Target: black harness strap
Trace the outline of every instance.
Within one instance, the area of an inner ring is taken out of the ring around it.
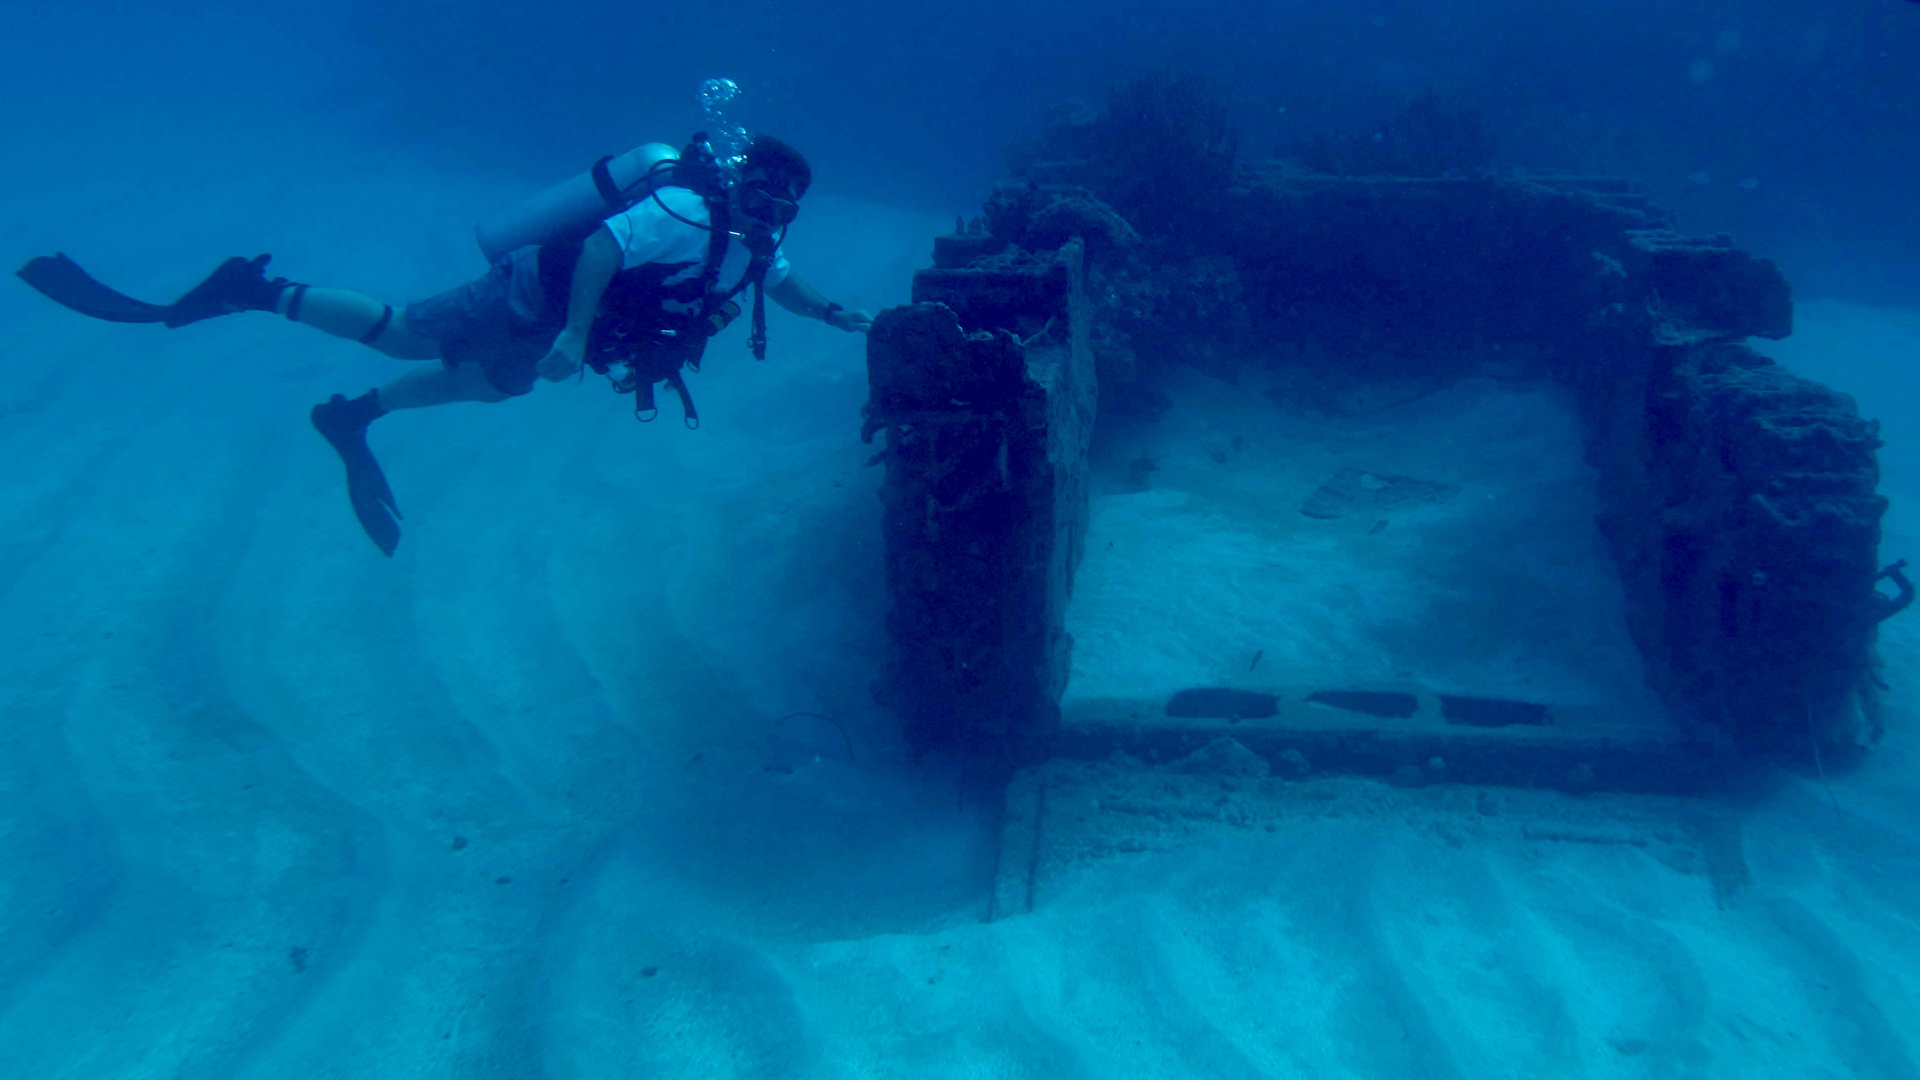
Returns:
[[[730,239],[731,215],[725,196],[706,198],[709,214],[709,245],[706,261],[700,276],[701,306],[698,317],[704,319],[712,315],[714,311],[732,296],[715,297],[720,271],[725,260]]]
[[[613,158],[607,155],[595,162],[590,171],[591,178],[607,209],[606,217],[617,214],[628,208],[629,202],[612,177],[608,167]]]
[[[684,412],[684,422],[689,430],[699,428],[699,415],[680,371],[676,369],[668,373],[665,380],[676,392],[682,404]]]
[[[640,423],[651,423],[657,416],[658,408],[652,383],[644,378],[636,378],[632,391],[635,396],[635,417]]]
[[[765,305],[765,277],[779,248],[783,234],[777,235],[764,229],[749,231],[742,239],[750,254],[748,267],[734,295],[751,284],[754,291],[751,315],[750,350],[756,360],[766,359],[767,343]]]
[[[765,360],[767,351],[766,318],[764,296],[764,278],[767,268],[767,260],[756,255],[748,275],[752,280],[754,289],[749,342],[751,353],[756,360]]]
[[[653,383],[655,377],[643,373],[634,375],[632,392],[635,396],[635,416],[641,423],[650,423],[657,417],[658,407]],[[678,365],[657,376],[675,391],[683,407],[684,421],[689,429],[697,429],[699,425],[699,414]]]

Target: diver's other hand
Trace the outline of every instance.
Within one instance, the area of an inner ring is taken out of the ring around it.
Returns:
[[[871,329],[873,317],[870,313],[860,310],[837,309],[829,313],[825,319],[828,325],[849,332],[868,333]]]
[[[569,328],[564,330],[557,336],[551,349],[537,366],[537,372],[543,378],[550,381],[562,381],[574,375],[582,368],[587,337],[584,332]]]

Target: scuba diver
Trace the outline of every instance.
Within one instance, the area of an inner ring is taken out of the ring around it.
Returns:
[[[683,151],[655,143],[596,163],[592,170],[479,227],[479,240],[492,265],[481,278],[401,309],[359,292],[266,277],[270,256],[232,257],[172,305],[149,305],[99,284],[64,254],[33,259],[17,275],[63,306],[100,319],[177,327],[246,310],[271,312],[402,360],[440,360],[352,399],[339,394],[311,409],[311,422],[344,462],[351,506],[370,539],[390,557],[400,538],[398,505],[365,436],[371,422],[391,412],[458,402],[498,402],[529,393],[538,379],[562,381],[589,367],[610,378],[616,391],[634,393],[637,418],[654,419],[654,384],[664,382],[678,394],[690,428],[699,420],[680,370],[698,368],[708,339],[739,316],[744,292],[752,290],[750,346],[756,359],[765,358],[765,296],[788,310],[853,333],[870,330],[871,315],[828,301],[791,270],[781,246],[812,179],[809,163],[789,144],[763,135],[748,141],[735,175],[721,167],[704,135],[697,135]]]

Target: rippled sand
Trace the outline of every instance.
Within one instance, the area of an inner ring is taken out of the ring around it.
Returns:
[[[1914,636],[1889,624],[1893,737],[1864,770],[1830,785],[1786,780],[1707,807],[1619,804],[1651,829],[1713,823],[1719,870],[1632,845],[1545,841],[1428,792],[1343,788],[1348,813],[1275,818],[1275,830],[1201,831],[1186,845],[1063,866],[1032,914],[983,925],[995,829],[974,781],[910,762],[867,701],[880,650],[876,473],[855,437],[866,383],[854,339],[778,317],[773,360],[755,366],[732,337],[694,384],[707,427],[637,426],[601,385],[545,387],[529,401],[382,420],[373,437],[408,518],[399,558],[383,560],[354,528],[334,461],[304,422],[310,403],[384,380],[397,365],[254,316],[169,333],[72,319],[11,287],[0,296],[0,905],[0,1076],[1092,1077],[1913,1076],[1919,1049]],[[418,296],[478,269],[458,225],[508,193],[405,170],[383,179],[220,188],[88,214],[83,193],[33,195],[18,255],[60,246],[128,291],[160,295],[185,287],[228,250],[274,249],[286,274]],[[835,294],[875,307],[897,300],[943,219],[817,198],[795,239],[795,261]],[[1803,320],[1802,357],[1825,357],[1831,378],[1892,356],[1820,354],[1819,342],[1911,342],[1915,318],[1826,305]],[[1888,477],[1897,498],[1920,479],[1896,466],[1920,441],[1892,426]],[[1896,508],[1888,557],[1920,534]]]

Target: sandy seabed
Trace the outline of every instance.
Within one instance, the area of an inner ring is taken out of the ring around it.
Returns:
[[[0,873],[0,1075],[26,1077],[1462,1077],[1913,1077],[1920,1066],[1920,771],[1920,649],[1904,620],[1887,625],[1890,736],[1862,769],[1821,783],[1787,778],[1710,804],[1502,795],[1493,810],[1463,788],[1405,791],[1351,780],[1279,792],[1253,823],[1063,859],[1031,914],[984,925],[994,826],[966,779],[912,764],[868,698],[881,648],[877,476],[856,436],[866,386],[858,340],[776,315],[773,359],[756,366],[731,335],[693,383],[706,426],[640,425],[602,384],[546,386],[528,400],[383,419],[373,437],[407,516],[399,557],[381,559],[348,514],[337,463],[305,423],[311,403],[389,379],[401,365],[256,315],[172,331],[86,322],[13,287],[0,297]],[[407,299],[479,272],[464,227],[519,189],[396,164],[262,183],[253,171],[182,159],[176,188],[142,187],[107,205],[89,188],[19,191],[7,239],[16,259],[58,248],[137,296],[177,294],[228,253],[273,250],[282,273]],[[1621,700],[1631,660],[1585,623],[1562,630],[1588,681],[1483,636],[1421,636],[1413,626],[1440,596],[1344,561],[1366,601],[1321,581],[1298,647],[1391,631],[1390,649],[1363,662],[1444,681],[1493,656],[1565,693]],[[1915,552],[1920,439],[1910,432],[1920,314],[1816,301],[1776,356],[1854,393],[1887,424],[1888,559]],[[793,237],[795,265],[848,305],[895,304],[945,218],[834,199],[828,178]],[[1296,497],[1273,498],[1270,531],[1226,488],[1186,489],[1270,544],[1300,535]],[[1180,680],[1245,642],[1161,640],[1136,668]],[[1107,500],[1095,520],[1120,545],[1157,545],[1166,516]],[[1517,571],[1455,536],[1448,597]],[[1511,460],[1513,490],[1561,489],[1533,454],[1467,454],[1482,471]],[[1111,581],[1103,593],[1180,610],[1181,597]],[[1125,677],[1113,632],[1083,671]],[[1103,628],[1121,616],[1110,603],[1075,616]]]

